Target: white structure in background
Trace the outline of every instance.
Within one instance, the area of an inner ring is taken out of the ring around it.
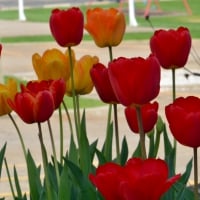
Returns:
[[[18,12],[19,20],[22,21],[26,21],[26,17],[24,11],[24,5],[23,0],[18,0]]]
[[[135,13],[135,4],[134,0],[130,0],[128,1],[129,13],[129,25],[132,26],[137,26],[138,24],[136,20]]]

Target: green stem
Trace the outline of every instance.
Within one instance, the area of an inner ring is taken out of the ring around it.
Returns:
[[[110,161],[108,154],[109,156],[109,133],[110,135],[109,129],[111,121],[112,108],[112,104],[109,104],[108,111],[107,122],[106,133],[105,148],[104,155],[108,161],[109,159]]]
[[[19,137],[23,152],[25,159],[26,161],[26,157],[28,156],[26,156],[27,154],[24,141],[23,142],[23,138],[18,126],[17,125],[17,124],[11,114],[10,112],[8,115],[14,125],[16,130]]]
[[[70,66],[70,74],[71,80],[72,92],[73,104],[74,114],[74,118],[76,130],[76,132],[78,143],[80,143],[80,125],[78,123],[77,108],[76,98],[75,87],[74,80],[74,76],[73,67],[74,69],[72,58],[72,51],[71,47],[68,47],[69,54]]]
[[[58,186],[59,189],[60,179],[58,164],[56,152],[54,139],[51,126],[50,120],[48,120],[47,123],[48,123],[48,127],[50,135],[51,144],[52,146],[53,156],[55,168],[56,173],[56,177]]]
[[[141,107],[139,106],[134,107],[136,108],[136,112],[137,116],[138,125],[140,137],[140,143],[141,149],[142,159],[146,159],[147,157],[145,143],[145,135],[143,125],[142,118]]]
[[[15,198],[15,194],[13,185],[11,180],[11,176],[9,170],[6,158],[4,158],[4,161],[5,165],[8,178],[11,191],[13,198],[14,200]]]
[[[117,160],[119,164],[120,162],[120,151],[119,136],[118,121],[117,108],[117,104],[113,104],[114,110],[114,115],[115,129],[115,134],[116,144],[116,148]]]
[[[174,67],[173,69],[172,67],[172,96],[173,102],[176,98],[176,77],[175,72],[176,72]],[[175,151],[174,162],[174,170],[176,167],[176,156],[177,142],[175,138],[174,141],[174,147]]]
[[[63,151],[64,153],[63,146],[64,146],[63,143],[64,142],[63,135],[63,124],[62,113],[61,106],[59,106],[59,123],[60,127],[59,125],[60,129],[60,162],[62,166],[63,160]]]
[[[198,159],[197,152],[197,148],[193,148],[194,160],[194,192],[195,200],[198,200],[199,199],[198,188]]]
[[[66,113],[68,120],[71,134],[74,135],[73,130],[73,128],[71,118],[67,107],[64,101],[62,103]]]
[[[114,60],[113,59],[113,57],[112,46],[108,46],[109,52],[110,61]]]
[[[81,122],[80,117],[80,106],[79,95],[76,95],[76,100],[77,112],[77,116],[79,126],[81,124],[80,120]]]
[[[51,190],[49,177],[48,172],[48,162],[45,146],[43,141],[43,137],[42,132],[41,125],[39,122],[38,125],[39,135],[38,133],[40,143],[42,156],[43,164],[44,171],[45,175],[45,183],[47,198],[47,200],[54,200],[52,199],[53,197],[51,195]]]
[[[176,82],[175,77],[176,79],[175,72],[175,68],[172,68],[172,96],[173,102],[176,98]]]

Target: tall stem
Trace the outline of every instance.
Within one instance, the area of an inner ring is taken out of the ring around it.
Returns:
[[[176,81],[175,68],[172,68],[172,96],[173,102],[176,98]],[[176,151],[177,147],[177,142],[175,138],[174,141],[174,147],[175,151],[174,162],[174,171],[176,167],[176,153],[177,149]]]
[[[14,125],[16,130],[19,137],[23,152],[25,159],[26,160],[27,155],[25,154],[27,154],[25,146],[23,139],[23,138],[19,129],[19,128],[16,123],[14,119],[11,114],[10,112],[8,115]]]
[[[172,68],[172,100],[174,101],[176,98],[176,82],[175,77],[176,79],[175,72],[175,68]]]
[[[198,155],[197,148],[193,148],[194,160],[194,192],[195,200],[198,200],[199,199],[198,190],[198,158],[197,153]]]
[[[49,179],[48,170],[47,166],[48,168],[48,161],[46,153],[45,145],[44,145],[42,132],[41,125],[39,122],[38,125],[39,135],[38,133],[40,143],[42,156],[43,164],[44,171],[45,175],[45,183],[47,198],[47,200],[53,200],[51,194],[50,180]]]
[[[16,196],[15,195],[14,188],[12,182],[10,173],[7,162],[6,158],[4,158],[5,168],[6,166],[6,172],[7,174],[10,187],[13,198],[13,200]]]
[[[145,135],[143,125],[142,119],[141,108],[140,106],[136,106],[136,108],[135,106],[136,110],[138,125],[140,137],[140,142],[141,150],[142,158],[145,159],[147,158],[145,143]]]
[[[59,106],[59,123],[60,127],[59,125],[60,129],[60,162],[62,166],[63,160],[63,148],[64,144],[62,143],[64,143],[63,132],[63,124],[62,113],[61,106]]]
[[[109,52],[110,61],[114,60],[113,59],[113,57],[112,46],[108,46]]]
[[[48,125],[48,126],[50,137],[52,147],[53,155],[54,162],[56,174],[56,176],[58,187],[59,189],[60,179],[60,178],[58,166],[58,162],[56,152],[54,139],[51,126],[50,120],[47,121]]]
[[[68,119],[70,131],[72,135],[74,135],[73,130],[73,128],[71,118],[67,107],[64,101],[62,103],[66,113]]]
[[[69,54],[70,66],[70,74],[71,80],[72,92],[73,104],[74,114],[74,118],[76,130],[77,138],[79,144],[80,142],[80,125],[78,123],[77,108],[76,98],[75,89],[74,80],[74,76],[73,67],[74,69],[72,58],[72,51],[71,47],[68,47]]]
[[[118,121],[117,106],[117,104],[113,104],[114,110],[114,115],[115,129],[115,134],[116,144],[116,148],[117,160],[119,164],[120,162],[120,149],[119,138],[119,134]]]

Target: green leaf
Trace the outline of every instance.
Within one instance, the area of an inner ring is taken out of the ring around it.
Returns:
[[[80,163],[81,169],[82,169],[84,174],[88,175],[91,170],[91,166],[92,166],[91,162],[90,149],[89,142],[87,136],[86,129],[86,125],[85,112],[84,112],[82,117],[81,126],[80,143],[79,142],[80,146],[79,148],[80,158]]]
[[[18,176],[15,166],[14,167],[14,175],[15,185],[17,192],[17,196],[20,198],[22,198],[22,193],[21,188],[19,182]]]
[[[2,166],[4,158],[6,147],[6,143],[5,143],[0,152],[0,176],[1,178],[1,174]]]
[[[184,184],[187,184],[188,180],[189,180],[192,168],[192,164],[193,160],[192,158],[188,163],[186,167],[186,169],[182,176],[181,177],[179,181]]]
[[[71,135],[70,142],[70,144],[68,156],[69,160],[78,165],[79,161],[78,162],[79,158],[78,151],[75,143],[73,135]]]
[[[99,163],[98,165],[101,165],[107,162],[107,161],[103,153],[97,149],[96,148],[96,153]]]
[[[97,196],[95,188],[93,187],[88,179],[88,177],[84,175],[84,174],[79,167],[78,167],[73,163],[70,161],[65,159],[65,161],[67,165],[70,169],[77,183],[80,188],[80,198],[81,200],[92,199],[97,199]]]
[[[33,199],[40,199],[41,194],[43,189],[40,178],[40,168],[37,168],[35,163],[29,151],[28,151],[27,155],[27,159],[28,175],[29,184],[30,194],[30,198]]]
[[[164,127],[163,133],[164,141],[164,147],[166,157],[170,152],[171,152],[173,148],[168,136],[165,124]]]
[[[70,200],[71,192],[71,187],[72,183],[69,177],[69,175],[68,171],[69,171],[67,166],[66,163],[65,163],[63,167],[62,172],[60,178],[60,186],[58,192],[58,200]]]
[[[134,152],[133,153],[132,157],[141,158],[142,154],[141,152],[141,148],[140,141],[139,141],[137,146]]]
[[[120,161],[122,166],[123,165],[126,163],[128,156],[128,152],[129,154],[128,150],[128,146],[127,142],[126,137],[124,137],[122,142],[121,157],[121,161]]]
[[[103,145],[102,152],[107,161],[111,161],[112,159],[112,152],[113,148],[112,150],[113,135],[113,123],[110,123],[108,127],[108,129],[107,133],[106,138]]]
[[[154,129],[149,133],[148,132],[148,137],[150,141],[149,147],[149,151],[148,158],[153,158],[154,156],[155,149],[154,134],[155,134]]]

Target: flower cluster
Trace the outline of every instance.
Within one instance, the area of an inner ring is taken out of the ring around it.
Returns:
[[[159,200],[170,189],[172,185],[179,181],[174,196],[179,197],[192,195],[185,189],[187,179],[175,174],[175,161],[176,144],[173,148],[166,133],[165,124],[161,124],[162,128],[155,133],[153,132],[156,125],[160,126],[158,111],[159,105],[157,101],[152,102],[160,93],[161,67],[172,70],[173,96],[173,102],[165,107],[165,112],[170,129],[175,139],[182,144],[193,148],[195,156],[200,145],[199,123],[200,117],[200,101],[199,97],[176,98],[175,75],[175,70],[186,65],[191,46],[191,38],[189,30],[183,26],[175,30],[156,30],[150,40],[150,52],[147,58],[137,57],[127,58],[122,56],[118,58],[113,58],[112,47],[119,45],[123,38],[126,26],[124,13],[114,8],[105,9],[97,8],[87,10],[85,24],[83,12],[77,6],[66,10],[54,9],[51,14],[49,21],[51,33],[58,45],[67,49],[63,52],[56,48],[44,51],[43,56],[36,53],[32,56],[32,63],[38,79],[21,86],[18,93],[16,81],[11,80],[6,84],[0,84],[0,115],[8,114],[11,118],[11,110],[15,111],[25,123],[38,123],[40,144],[45,178],[43,187],[40,179],[39,170],[35,165],[30,154],[26,149],[18,129],[19,134],[23,148],[29,175],[30,199],[38,199],[42,197],[49,200],[63,199],[101,199],[112,200],[117,199],[124,200],[128,199],[145,200]],[[106,137],[102,151],[97,148],[97,141],[90,145],[87,135],[85,116],[80,117],[79,96],[90,93],[94,86],[101,100],[109,105]],[[82,41],[84,28],[88,31],[97,46],[102,48],[106,46],[109,50],[110,62],[106,65],[101,63],[97,56],[85,55],[78,60],[72,47],[78,45]],[[132,158],[128,159],[127,141],[125,139],[120,147],[117,112],[118,103],[124,106],[124,115],[132,132],[139,133],[139,142],[138,147],[133,154]],[[60,160],[57,159],[53,137],[49,120],[55,109],[59,109],[61,130],[60,137]],[[63,140],[61,102],[67,114],[71,133],[70,147],[64,156],[63,149]],[[49,162],[42,135],[41,123],[48,121],[53,153],[53,163]],[[164,135],[165,156],[166,160],[157,158],[161,131]],[[64,99],[65,94],[73,99],[73,127],[71,121],[71,117],[66,107]],[[115,128],[116,157],[112,157],[112,149],[113,123]],[[149,139],[149,154],[147,151],[145,138],[148,134]],[[76,132],[77,147],[74,140],[74,127]],[[113,106],[114,120],[110,120]],[[98,166],[95,165],[95,155],[98,159]],[[37,174],[33,181],[32,173]],[[2,45],[0,45],[0,54],[1,56]],[[197,199],[198,192],[194,191]]]

